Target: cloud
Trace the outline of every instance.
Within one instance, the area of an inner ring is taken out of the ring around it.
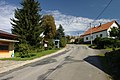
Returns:
[[[58,11],[59,10],[52,11],[48,10],[50,11],[44,11],[46,10],[42,11],[46,14],[49,14],[54,16],[57,28],[58,28],[59,24],[61,24],[65,30],[66,34],[68,34],[72,35],[74,32],[74,35],[76,30],[76,35],[77,35],[79,31],[80,33],[80,34],[84,32],[90,25],[88,25],[95,20],[93,19],[86,18],[82,17],[78,17],[69,15],[66,15]],[[98,23],[104,23],[112,21],[114,19],[100,19],[98,20],[97,20],[93,23],[92,24],[92,26],[96,26],[100,24]]]
[[[11,32],[11,29],[10,18],[13,18],[14,16],[14,11],[16,8],[17,7],[9,4],[8,4],[4,1],[0,1],[0,29],[8,32]]]
[[[47,10],[43,10],[43,13],[46,14],[50,14],[54,16],[56,25],[58,29],[59,24],[61,24],[65,30],[65,33],[68,34],[72,35],[74,34],[78,34],[78,32],[82,33],[89,25],[90,22],[95,21],[92,19],[82,17],[78,17],[69,15],[66,15],[57,10],[53,11],[49,10],[45,11]],[[3,1],[0,1],[0,29],[3,30],[8,31],[6,32],[11,32],[11,29],[10,18],[13,18],[14,16],[14,11],[18,6],[13,5],[9,4],[8,5],[5,1],[1,0]],[[113,19],[98,19],[100,20],[96,20],[96,22],[92,24],[94,25],[95,25],[95,26],[99,24],[99,22],[104,23],[111,21]]]

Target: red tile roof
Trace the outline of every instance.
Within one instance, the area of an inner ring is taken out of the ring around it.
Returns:
[[[115,23],[119,24],[115,21],[111,21],[113,22],[109,22],[105,24],[103,24],[99,26],[91,28],[86,31],[85,32],[82,36],[88,35],[91,34],[91,30],[92,28],[92,33],[100,32],[105,30],[109,29],[109,27],[114,23]]]

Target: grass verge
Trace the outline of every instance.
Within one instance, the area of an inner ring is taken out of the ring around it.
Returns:
[[[36,53],[31,53],[32,56],[30,57],[22,58],[18,56],[18,54],[17,52],[14,58],[4,58],[0,59],[1,60],[9,60],[22,61],[30,60],[44,56],[58,51],[59,50],[61,49],[55,49],[53,50],[48,50]]]

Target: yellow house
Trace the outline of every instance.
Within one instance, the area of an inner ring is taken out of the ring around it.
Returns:
[[[13,34],[8,33],[4,31],[0,30],[0,58],[9,58],[14,57],[14,43],[16,42],[20,42],[14,39],[18,37],[17,36]]]

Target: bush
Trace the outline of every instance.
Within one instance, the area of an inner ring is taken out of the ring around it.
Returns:
[[[18,45],[19,49],[18,52],[19,50],[19,56],[22,58],[26,57],[30,57],[29,51],[30,53],[29,45],[24,43],[23,43]]]
[[[48,42],[48,49],[50,50],[54,48],[54,46],[53,39],[49,39]]]
[[[66,46],[66,42],[65,37],[61,37],[60,42],[60,47],[65,47]]]
[[[116,44],[116,40],[111,38],[101,38],[100,37],[96,38],[93,42],[97,47],[97,48],[102,49],[107,47],[111,47],[112,48],[116,46],[115,42]]]
[[[109,66],[111,73],[111,74],[114,79],[115,80],[120,80],[120,75],[119,77],[120,73],[120,68],[119,70],[120,66],[120,49],[115,51],[109,52],[108,51],[105,55],[106,58],[109,65]]]

